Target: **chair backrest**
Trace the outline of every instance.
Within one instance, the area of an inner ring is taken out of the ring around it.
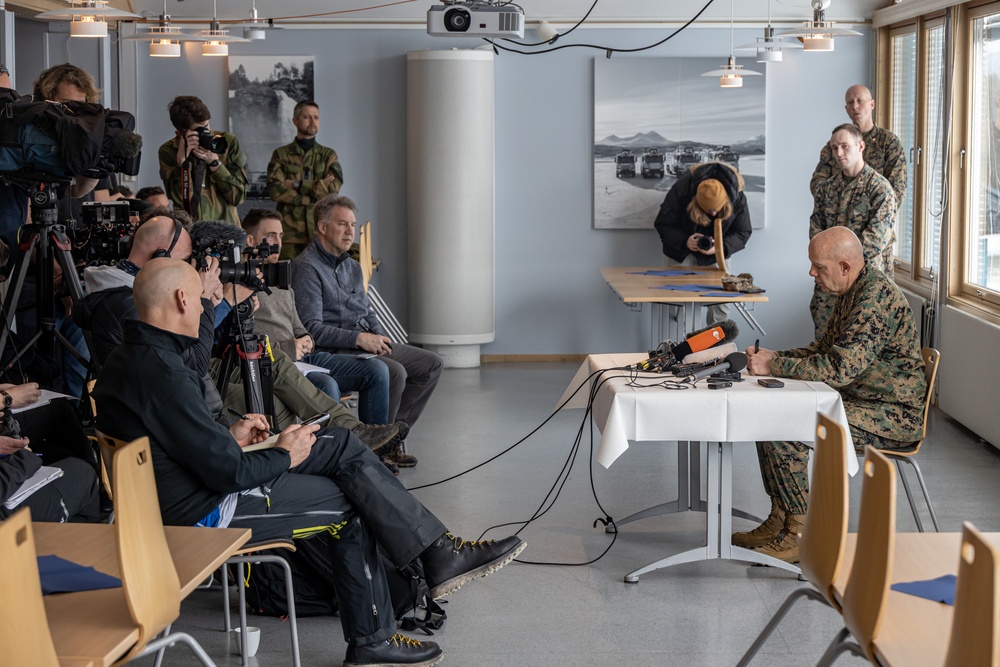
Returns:
[[[843,427],[822,413],[818,413],[810,490],[810,500],[800,541],[800,567],[805,578],[826,597],[831,606],[839,610],[839,605],[834,595],[834,586],[841,569],[849,516],[849,477],[847,471],[847,438]]]
[[[41,667],[59,667],[59,662],[51,637],[44,606],[38,569],[29,508],[25,507],[0,523],[0,591],[0,599],[3,603],[0,607],[0,665],[29,665]]]
[[[896,473],[892,462],[874,448],[867,446],[863,470],[862,491],[856,548],[849,579],[844,592],[842,609],[845,625],[871,661],[875,662],[873,643],[878,634],[890,588],[895,539],[896,493]]]
[[[1000,553],[984,539],[978,530],[970,522],[964,522],[962,543],[957,579],[954,614],[945,667],[955,667],[971,665],[1000,665],[1000,589],[997,584],[1000,577]]]
[[[926,394],[923,418],[923,426],[921,440],[923,440],[926,436],[929,411],[931,405],[941,354],[937,349],[926,347],[921,349],[921,355],[925,364]]]
[[[365,292],[367,293],[373,269],[371,234],[371,222],[366,220],[366,223],[360,227],[358,234],[359,254],[359,262],[361,266]]]
[[[139,630],[139,640],[125,659],[139,653],[151,639],[180,615],[180,584],[163,529],[155,483],[149,439],[144,437],[117,448],[114,454],[112,484],[113,484],[119,569],[125,596],[131,615]]]
[[[106,484],[109,498],[114,499],[113,476],[113,459],[116,450],[129,443],[126,441],[117,439],[103,433],[99,430],[95,430],[95,438],[99,447],[102,470],[102,482]]]

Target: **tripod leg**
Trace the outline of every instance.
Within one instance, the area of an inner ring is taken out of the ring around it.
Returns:
[[[0,333],[0,353],[5,349],[13,323],[14,317],[30,262],[30,258],[39,240],[39,233],[34,226],[29,225],[24,227],[31,235],[27,243],[20,244],[21,256],[21,263],[17,268],[16,275],[12,284],[13,286],[7,293],[7,297],[4,303],[6,325]]]

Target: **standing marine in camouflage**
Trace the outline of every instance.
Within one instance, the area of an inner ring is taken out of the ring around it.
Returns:
[[[902,145],[898,137],[889,130],[875,126],[873,119],[875,103],[868,88],[861,85],[853,85],[847,91],[845,97],[845,109],[853,124],[861,131],[864,144],[864,162],[886,178],[890,182],[896,197],[897,203],[901,208],[907,187],[907,165]],[[810,190],[815,197],[818,184],[834,175],[840,168],[829,144],[822,148],[819,161],[810,180]]]
[[[281,255],[281,259],[292,259],[305,249],[315,235],[316,227],[313,215],[313,205],[321,198],[332,193],[338,193],[343,183],[343,173],[336,151],[316,143],[319,126],[319,106],[313,101],[302,101],[295,106],[292,121],[298,131],[293,142],[274,151],[267,168],[268,192],[271,199],[277,203],[277,210],[281,214],[284,235]]]
[[[846,227],[836,227],[817,234],[809,244],[810,273],[819,288],[837,296],[831,320],[822,335],[807,347],[780,351],[747,349],[749,374],[824,382],[841,393],[855,448],[861,452],[866,444],[881,449],[905,448],[922,437],[923,411],[926,389],[924,370],[910,305],[893,281],[878,269],[864,262],[861,241]],[[790,562],[798,562],[798,540],[808,503],[807,446],[797,442],[761,442],[756,444],[764,486],[772,502],[771,513],[762,525],[749,532],[733,534],[732,543]]]
[[[235,136],[227,132],[212,132],[209,126],[210,110],[197,96],[177,96],[168,106],[170,120],[175,129],[175,137],[161,145],[158,151],[159,169],[165,192],[176,208],[184,210],[195,220],[222,220],[240,226],[240,220],[237,208],[245,200],[247,184],[247,158]]]
[[[812,239],[821,231],[838,226],[848,227],[861,239],[865,262],[891,277],[893,272],[892,251],[895,240],[895,224],[897,201],[889,181],[864,162],[863,153],[865,146],[860,129],[850,124],[844,124],[834,129],[829,145],[840,167],[833,176],[817,184],[814,193],[814,209],[810,218],[809,235]],[[822,334],[831,315],[836,297],[820,290],[817,285],[810,303],[817,338]]]

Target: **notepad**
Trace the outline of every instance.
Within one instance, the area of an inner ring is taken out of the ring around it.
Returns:
[[[900,592],[947,604],[953,606],[955,601],[956,576],[949,574],[934,579],[899,583],[892,585],[890,589]]]
[[[39,574],[43,595],[59,593],[75,592],[122,587],[120,579],[95,570],[93,567],[83,566],[54,555],[37,556]]]
[[[244,452],[250,452],[273,448],[275,446],[280,434],[280,433],[271,436],[265,440],[258,443],[248,445],[240,448]]]
[[[701,293],[707,291],[717,291],[722,290],[721,284],[717,285],[707,285],[692,284],[688,285],[669,285],[652,287],[652,289],[671,290]]]
[[[48,466],[41,466],[38,471],[23,483],[19,489],[12,495],[8,499],[4,504],[5,509],[15,509],[22,502],[38,490],[64,474],[64,471],[60,468]]]
[[[296,367],[304,376],[314,372],[329,373],[329,369],[317,365],[309,364],[305,362],[298,361],[294,363]]]

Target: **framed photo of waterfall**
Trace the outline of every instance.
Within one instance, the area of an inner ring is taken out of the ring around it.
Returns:
[[[314,99],[314,56],[272,56],[229,56],[229,131],[236,136],[248,158],[248,200],[269,200],[266,185],[266,171],[268,162],[275,148],[293,142],[296,131],[292,123],[293,109],[299,101]]]

